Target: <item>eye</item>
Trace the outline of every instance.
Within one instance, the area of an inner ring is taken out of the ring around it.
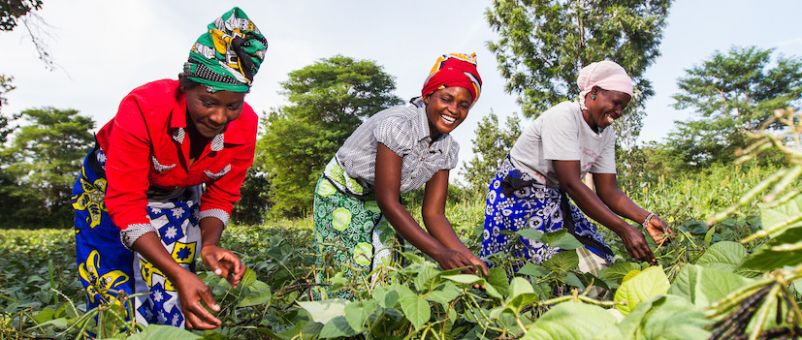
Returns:
[[[450,95],[443,95],[442,97],[441,95],[441,100],[444,102],[450,103],[453,99]]]
[[[460,108],[466,110],[466,111],[470,109],[470,103],[465,101],[461,102],[460,103]]]
[[[213,107],[216,104],[212,101],[207,99],[201,99],[201,102],[204,107],[209,108]]]
[[[235,111],[240,109],[242,105],[242,103],[233,103],[235,104],[231,104],[227,105],[227,109],[230,110]]]

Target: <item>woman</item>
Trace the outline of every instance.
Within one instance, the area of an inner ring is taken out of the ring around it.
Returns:
[[[486,272],[484,264],[458,239],[445,215],[449,170],[457,166],[458,146],[449,133],[462,123],[480,94],[481,80],[476,68],[475,55],[450,54],[439,57],[424,84],[420,97],[414,98],[407,104],[386,109],[369,118],[353,132],[326,167],[316,186],[314,202],[314,225],[319,267],[344,272],[348,279],[365,281],[379,267],[389,264],[393,247],[398,241],[396,234],[434,259],[444,269],[479,266]],[[399,200],[400,194],[414,190],[424,185],[425,189],[422,216],[428,232],[423,231]],[[348,292],[339,295],[346,297],[351,296]],[[322,283],[322,272],[317,279]]]
[[[74,187],[73,200],[76,216],[77,261],[81,280],[88,296],[88,309],[102,303],[123,304],[124,298],[118,294],[146,293],[132,298],[134,306],[125,306],[126,310],[134,310],[136,322],[143,324],[164,324],[195,329],[210,329],[220,325],[220,320],[205,309],[201,302],[214,311],[220,311],[209,289],[194,273],[194,262],[198,253],[207,267],[236,286],[244,274],[244,267],[234,253],[219,247],[218,242],[235,202],[239,199],[239,189],[253,160],[258,117],[244,99],[263,60],[267,41],[243,11],[235,7],[210,24],[193,46],[178,80],[164,79],[145,84],[135,89],[122,100],[116,116],[97,133],[97,144],[85,159],[81,175]]]
[[[516,269],[527,260],[539,263],[547,260],[560,249],[544,243],[508,235],[522,228],[532,228],[546,232],[552,232],[565,228],[584,244],[586,249],[580,249],[580,269],[596,273],[604,262],[611,263],[614,255],[594,225],[581,212],[610,229],[621,237],[629,254],[639,260],[654,262],[655,258],[648,246],[643,234],[618,216],[623,216],[642,225],[657,243],[661,243],[666,233],[670,233],[664,221],[658,216],[636,205],[618,188],[615,172],[615,131],[609,127],[620,116],[631,99],[633,91],[632,81],[621,66],[611,61],[602,61],[590,64],[581,70],[577,81],[580,91],[579,102],[563,102],[542,113],[518,139],[491,182],[486,199],[486,211],[481,256],[485,258],[498,252],[513,253],[519,260],[512,265]],[[588,172],[592,173],[596,193],[580,180]],[[579,209],[569,201],[568,197],[578,205]]]

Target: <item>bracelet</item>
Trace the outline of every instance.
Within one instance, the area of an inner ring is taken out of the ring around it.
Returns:
[[[657,215],[655,214],[650,212],[641,224],[644,228],[647,228],[648,224],[653,217]]]

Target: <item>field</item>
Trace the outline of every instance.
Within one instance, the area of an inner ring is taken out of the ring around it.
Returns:
[[[629,261],[621,243],[608,236],[618,255],[615,263],[596,276],[578,271],[576,252],[564,251],[541,265],[527,264],[513,277],[505,264],[493,269],[488,277],[441,271],[418,251],[406,249],[406,267],[389,269],[378,283],[350,282],[336,274],[328,283],[332,289],[352,291],[355,301],[335,299],[313,301],[311,291],[316,271],[311,243],[311,224],[309,220],[279,221],[259,226],[231,226],[224,235],[223,245],[237,251],[250,268],[241,287],[232,290],[225,281],[207,272],[201,273],[223,308],[219,315],[225,324],[218,330],[193,333],[168,327],[123,324],[124,311],[112,305],[89,311],[83,310],[84,293],[78,282],[74,258],[73,234],[67,230],[5,230],[0,237],[0,338],[75,338],[95,334],[99,337],[163,338],[169,336],[215,338],[326,338],[355,336],[367,338],[607,338],[656,338],[677,339],[730,337],[734,334],[752,334],[756,339],[799,332],[800,268],[782,267],[785,260],[764,256],[775,248],[778,237],[769,242],[774,247],[766,250],[761,241],[743,244],[736,242],[802,206],[799,196],[774,208],[749,202],[708,229],[702,221],[739,201],[745,192],[777,169],[756,167],[734,169],[722,167],[705,172],[661,179],[628,193],[637,201],[662,215],[677,230],[677,237],[669,244],[654,248],[660,263],[657,267]],[[475,250],[479,245],[483,203],[467,195],[448,205],[448,215],[463,240]],[[567,250],[579,247],[577,241],[567,234],[521,233],[525,237],[546,240]],[[798,240],[798,227],[782,235]],[[798,250],[782,254],[798,257]]]

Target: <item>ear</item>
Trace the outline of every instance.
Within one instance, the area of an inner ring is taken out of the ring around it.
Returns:
[[[429,101],[430,101],[431,94],[429,94],[427,95],[422,97],[422,99],[425,105],[429,105]]]
[[[594,95],[598,95],[600,93],[601,89],[601,88],[597,86],[593,86],[593,87],[590,92],[590,93]]]

